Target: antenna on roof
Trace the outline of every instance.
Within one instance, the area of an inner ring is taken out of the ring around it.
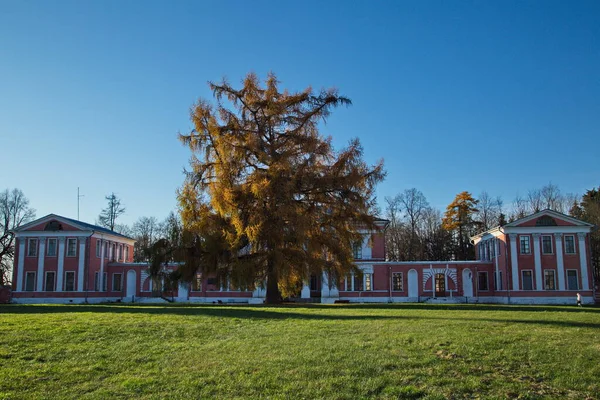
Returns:
[[[80,195],[79,188],[78,186],[77,191],[77,219],[79,222],[80,218],[80,211],[79,213],[80,208],[79,204],[80,202],[80,198],[83,197],[84,197],[84,195]]]

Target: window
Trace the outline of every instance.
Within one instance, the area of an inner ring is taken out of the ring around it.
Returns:
[[[497,243],[497,256],[501,256],[501,248],[503,243],[500,239],[496,239]]]
[[[565,253],[568,254],[574,254],[576,253],[575,249],[575,245],[574,236],[572,235],[567,235],[569,236],[565,236]]]
[[[65,274],[65,291],[74,291],[75,289],[75,272],[73,271],[67,271]]]
[[[69,238],[68,240],[67,238],[67,257],[75,257],[76,255],[76,251],[77,239],[73,238]]]
[[[27,272],[26,275],[26,280],[25,291],[34,291],[35,289],[35,281],[36,273],[34,272]]]
[[[129,259],[129,246],[125,245],[125,261],[127,262]]]
[[[543,235],[542,238],[542,253],[545,254],[553,254],[552,237],[553,236],[547,235]]]
[[[478,290],[483,291],[487,291],[489,290],[488,281],[488,273],[486,272],[478,272]]]
[[[51,292],[55,290],[55,272],[46,272],[45,287],[45,291]]]
[[[55,238],[50,238],[49,240],[48,238],[47,256],[56,256],[57,254],[57,248],[56,250],[57,243],[57,239]]]
[[[529,254],[531,253],[530,246],[530,237],[528,236],[519,236],[520,242],[520,253],[523,254]]]
[[[104,245],[104,256],[106,259],[109,255],[109,245],[110,244],[106,243]]]
[[[502,271],[498,271],[497,273],[494,273],[495,281],[495,290],[502,290]]]
[[[37,255],[37,246],[38,240],[36,239],[28,239],[28,251],[27,255],[30,257],[36,257]]]
[[[101,257],[101,242],[100,240],[96,240],[96,257],[99,258]]]
[[[353,255],[354,259],[362,259],[362,243],[360,242],[355,242],[353,245]]]
[[[207,279],[207,285],[213,285],[213,286],[217,285],[217,279],[214,277],[212,277]]]
[[[492,258],[494,258],[496,254],[495,253],[495,242],[493,241],[488,242],[490,243],[490,249]]]
[[[545,290],[556,290],[555,276],[555,272],[556,271],[548,269],[544,270],[544,280]]]
[[[532,270],[523,270],[522,273],[522,289],[525,290],[533,290]]]
[[[112,244],[112,249],[111,260],[114,261],[116,260],[117,254],[116,252],[117,248],[115,243]]]
[[[122,289],[122,274],[120,273],[113,274],[112,290],[115,291],[121,291]]]
[[[100,288],[99,281],[99,272],[97,272],[95,273],[94,282],[94,289],[95,291],[99,291],[99,286]],[[104,272],[103,277],[103,289],[101,290],[106,291],[107,289],[107,274],[108,273]]]
[[[579,288],[578,279],[578,275],[577,270],[567,270],[567,280],[568,290],[578,290]]]
[[[403,276],[402,272],[397,272],[392,274],[392,287],[393,291],[403,291]]]
[[[123,257],[123,245],[119,245],[119,250],[118,257],[119,261],[122,261]]]
[[[371,273],[368,273],[364,274],[364,280],[365,284],[364,285],[364,289],[365,291],[369,291],[373,290],[372,287],[372,275]]]
[[[313,291],[317,291],[318,289],[318,282],[317,275],[313,274],[310,277],[310,290]]]
[[[200,274],[196,274],[195,278],[192,283],[192,291],[202,291],[202,275]]]
[[[103,275],[103,291],[107,291],[107,272],[104,272]]]
[[[355,275],[353,275],[353,290],[356,291],[363,291],[363,276]]]

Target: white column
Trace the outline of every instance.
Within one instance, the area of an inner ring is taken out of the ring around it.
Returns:
[[[582,233],[578,233],[579,245],[580,262],[582,285],[582,290],[589,290],[588,269],[586,248],[586,244],[585,239],[587,235],[586,233]]]
[[[516,291],[520,290],[519,283],[518,255],[517,250],[517,234],[510,234],[509,236],[511,252],[511,264],[512,286],[512,291]]]
[[[321,296],[324,297],[330,297],[329,283],[328,276],[327,272],[323,271],[322,276],[322,282],[321,286],[322,286],[321,292]]]
[[[555,233],[555,249],[557,261],[558,286],[561,291],[565,290],[565,274],[564,269],[563,248],[562,239],[563,233]]]
[[[79,248],[78,271],[77,275],[78,277],[78,283],[77,290],[82,293],[84,289],[84,278],[85,280],[84,271],[85,251],[86,241],[86,237],[79,237]]]
[[[100,269],[99,278],[98,280],[99,284],[98,291],[103,291],[104,285],[103,281],[104,273],[104,261],[105,249],[107,245],[107,241],[100,239],[101,241],[101,256]]]
[[[39,244],[38,253],[38,271],[37,273],[38,277],[37,282],[37,286],[36,291],[43,291],[44,271],[45,249],[46,241],[45,237],[38,237]]]
[[[310,299],[311,296],[310,291],[310,285],[308,280],[304,280],[303,283],[303,285],[301,293],[301,298],[306,299]]]
[[[487,240],[485,241],[484,242],[484,260],[489,260],[489,245]]]
[[[498,239],[494,237],[493,241],[495,257],[494,256],[495,262],[495,273],[496,277],[495,281],[496,285],[495,290],[501,290],[503,289],[502,284],[500,277],[499,268],[498,249],[499,249]]]
[[[108,244],[109,248],[109,255],[108,262],[111,262],[114,258],[113,250],[114,246],[112,243],[111,243]]]
[[[533,238],[534,260],[535,270],[535,274],[536,286],[535,290],[543,290],[543,280],[541,264],[541,257],[540,234],[535,232],[532,236]]]
[[[57,274],[56,285],[56,291],[63,292],[64,259],[65,255],[65,237],[59,237],[58,240],[59,244],[58,249]]]
[[[25,237],[19,237],[19,256],[17,266],[17,284],[16,291],[20,292],[25,290],[23,285],[24,275],[25,274],[24,269],[25,248],[25,244],[27,240]]]

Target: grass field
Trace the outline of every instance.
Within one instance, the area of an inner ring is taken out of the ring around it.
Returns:
[[[244,306],[130,306],[123,305],[71,306],[0,306],[0,399],[69,398],[273,398],[307,399],[324,398],[350,399],[359,398],[428,399],[459,398],[600,398],[600,308],[442,305],[410,305],[361,305],[256,307]]]

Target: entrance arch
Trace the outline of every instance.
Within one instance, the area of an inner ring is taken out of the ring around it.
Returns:
[[[418,274],[416,270],[415,269],[411,269],[408,273],[408,297],[415,298],[419,297],[419,291]]]
[[[463,296],[468,297],[473,297],[473,289],[472,274],[471,270],[467,268],[462,271],[463,291]]]
[[[137,275],[135,270],[129,270],[127,273],[127,277],[126,296],[128,300],[130,300],[132,296],[136,296],[136,275]]]

